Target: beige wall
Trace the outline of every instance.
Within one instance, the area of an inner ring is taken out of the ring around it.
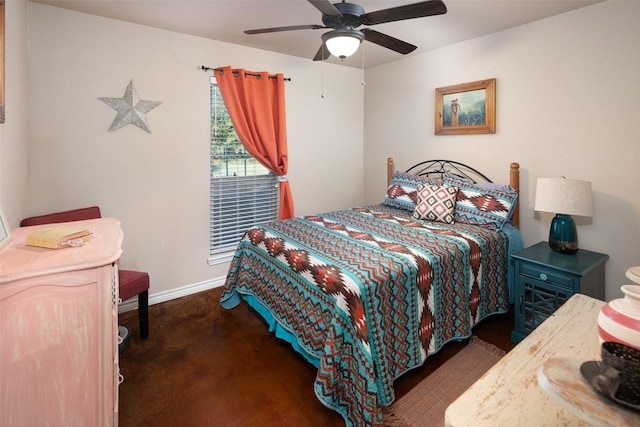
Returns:
[[[610,299],[622,296],[618,286],[628,282],[623,275],[628,266],[640,265],[640,169],[638,165],[640,150],[640,49],[640,30],[640,1],[610,1],[581,9],[368,70],[365,97],[365,201],[371,202],[379,200],[385,189],[384,175],[380,174],[380,167],[388,156],[397,158],[398,169],[404,169],[417,161],[432,158],[451,158],[475,166],[497,181],[508,182],[509,162],[518,161],[522,168],[521,227],[526,246],[547,239],[551,216],[534,214],[535,181],[539,177],[567,177],[591,181],[594,193],[594,217],[587,223],[577,222],[581,248],[610,254],[607,266],[606,298]],[[492,77],[497,79],[497,133],[492,135],[434,136],[434,88]]]
[[[169,298],[185,287],[199,288],[220,284],[227,272],[227,264],[209,266],[207,262],[209,242],[209,75],[198,68],[202,65],[213,67],[228,65],[254,70],[280,72],[293,80],[286,83],[287,116],[290,165],[288,174],[298,215],[342,208],[363,203],[363,104],[362,71],[228,44],[33,3],[29,3],[30,172],[28,214],[35,214],[96,204],[101,206],[103,215],[120,218],[125,235],[122,267],[149,271],[151,278],[151,303]],[[140,99],[163,102],[147,115],[152,134],[130,125],[113,132],[108,131],[116,113],[97,97],[121,97],[132,79]],[[325,97],[321,98],[323,72]]]
[[[626,267],[640,263],[640,193],[634,188],[640,177],[636,164],[638,156],[640,73],[639,41],[640,2],[630,1],[607,2],[368,70],[363,95],[361,71],[232,45],[15,0],[8,3],[7,68],[7,123],[0,127],[0,200],[12,226],[23,216],[97,203],[106,215],[121,218],[125,232],[123,267],[146,269],[152,276],[152,303],[177,295],[182,290],[221,284],[227,265],[208,266],[208,75],[196,67],[226,65],[282,73],[293,78],[287,85],[287,107],[291,164],[289,173],[298,215],[381,201],[385,190],[385,158],[395,156],[400,170],[423,158],[448,157],[476,165],[497,181],[507,181],[509,161],[522,163],[522,229],[526,245],[546,239],[550,218],[535,216],[532,208],[536,177],[561,176],[592,180],[596,210],[592,222],[579,225],[581,247],[611,254],[607,267],[607,299],[618,297]],[[496,135],[433,136],[434,88],[486,78],[497,77],[497,131]],[[129,80],[133,80],[141,98],[164,102],[148,115],[152,135],[132,126],[108,133],[115,112],[96,98],[122,96]],[[321,98],[323,74],[325,99]]]
[[[5,219],[11,229],[17,227],[20,219],[26,211],[27,207],[28,177],[28,104],[26,100],[28,96],[27,59],[27,9],[25,0],[9,0],[5,5],[5,86],[6,122],[0,125],[0,208],[4,211]]]

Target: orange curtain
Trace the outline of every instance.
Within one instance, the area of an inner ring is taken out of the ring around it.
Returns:
[[[280,219],[292,218],[294,214],[293,200],[289,184],[286,177],[288,166],[284,88],[284,76],[280,74],[274,75],[264,72],[252,72],[241,69],[233,69],[229,67],[216,68],[214,72],[223,99],[237,134],[245,149],[262,164],[280,178]]]

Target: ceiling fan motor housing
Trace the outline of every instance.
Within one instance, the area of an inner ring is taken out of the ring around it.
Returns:
[[[345,2],[340,3],[335,3],[334,6],[343,15],[334,15],[322,14],[322,21],[325,26],[334,28],[340,26],[347,26],[355,28],[361,25],[360,17],[365,13],[364,9],[359,5]]]

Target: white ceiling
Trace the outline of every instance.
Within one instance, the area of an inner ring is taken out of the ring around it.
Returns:
[[[321,24],[321,12],[305,0],[29,0],[63,8],[187,34],[311,59],[316,53],[321,44],[320,35],[328,29],[291,31],[254,35],[245,35],[243,30],[294,25]],[[444,0],[448,10],[447,14],[375,25],[370,28],[418,46],[411,56],[428,51],[593,4],[603,0]],[[360,68],[367,68],[401,59],[403,55],[365,41],[357,53],[343,61],[344,65]],[[419,2],[416,0],[351,0],[369,12]],[[329,61],[337,63],[341,60],[332,57]]]

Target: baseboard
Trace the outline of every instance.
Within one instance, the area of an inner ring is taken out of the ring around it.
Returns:
[[[226,278],[224,277],[193,284],[171,290],[149,295],[149,305],[157,304],[200,292],[218,287],[223,286]],[[137,296],[136,298],[132,298],[120,304],[118,308],[119,313],[122,313],[138,309]]]

